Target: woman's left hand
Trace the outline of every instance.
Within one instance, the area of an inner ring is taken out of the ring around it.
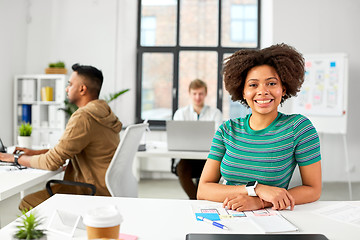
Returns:
[[[239,194],[239,195],[232,197],[228,197],[224,200],[223,205],[224,209],[226,207],[231,210],[240,211],[256,210],[264,208],[264,205],[262,201],[259,197],[254,197],[246,195]]]

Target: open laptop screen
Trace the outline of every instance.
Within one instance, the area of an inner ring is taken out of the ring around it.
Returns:
[[[2,141],[0,137],[0,152],[6,153],[6,147],[4,146]]]
[[[173,151],[209,151],[211,146],[212,141],[215,131],[215,121],[166,121],[167,138],[168,150]]]

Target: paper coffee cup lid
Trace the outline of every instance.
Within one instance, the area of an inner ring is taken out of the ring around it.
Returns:
[[[110,227],[120,225],[123,220],[122,216],[119,212],[116,206],[108,206],[104,207],[101,207],[90,210],[86,213],[84,217],[83,222],[86,226],[95,227]]]

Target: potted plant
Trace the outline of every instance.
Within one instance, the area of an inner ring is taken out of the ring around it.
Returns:
[[[59,108],[59,110],[63,110],[67,115],[68,119],[78,108],[75,104],[71,103],[70,103],[68,99],[65,99],[64,101],[65,107],[63,108]],[[104,97],[104,100],[108,103],[113,102],[111,101],[115,100],[121,95],[125,93],[131,89],[125,89],[114,93],[110,93],[109,95]]]
[[[47,239],[45,232],[45,230],[37,228],[40,226],[42,220],[40,219],[36,216],[34,211],[28,212],[24,210],[23,209],[22,214],[22,215],[19,220],[20,225],[16,226],[17,230],[13,237],[16,239],[30,239],[43,240]]]
[[[45,69],[45,73],[48,74],[65,74],[67,73],[67,69],[65,67],[65,63],[61,61],[59,61],[55,63],[49,63],[48,68]]]
[[[31,137],[32,129],[32,125],[31,127],[30,123],[22,123],[19,128],[19,132],[18,141],[19,146],[22,147],[31,148],[32,144]]]

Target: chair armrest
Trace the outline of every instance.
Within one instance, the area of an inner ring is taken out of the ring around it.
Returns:
[[[95,186],[92,184],[80,182],[69,181],[63,180],[58,180],[52,179],[54,180],[49,180],[46,184],[46,189],[50,196],[52,196],[55,194],[52,192],[51,185],[53,183],[65,185],[74,186],[78,186],[90,188],[92,192],[90,194],[86,194],[84,195],[89,195],[94,196],[96,191],[96,186]]]

